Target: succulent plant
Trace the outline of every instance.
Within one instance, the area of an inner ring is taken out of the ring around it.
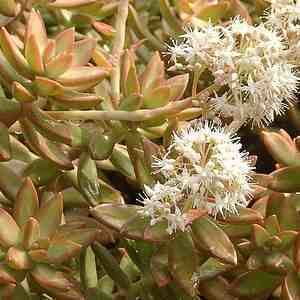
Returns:
[[[51,294],[59,298],[64,297],[64,299],[83,299],[80,289],[72,277],[71,270],[68,270],[67,265],[64,271],[63,264],[80,254],[81,248],[91,243],[95,238],[97,234],[96,228],[89,228],[79,229],[75,226],[73,230],[70,230],[71,222],[67,225],[62,225],[63,207],[63,202],[62,195],[58,194],[49,200],[42,203],[39,202],[37,192],[31,180],[26,178],[19,191],[11,214],[6,210],[1,207],[1,250],[2,254],[1,269],[1,282],[3,293],[0,295],[8,297],[10,293],[14,293],[13,287],[19,286],[25,279],[29,285],[37,285]]]
[[[122,0],[7,0],[0,4],[0,298],[10,300],[82,299],[127,300],[253,300],[300,300],[300,180],[300,150],[299,137],[290,137],[291,124],[299,129],[299,112],[296,104],[299,73],[298,61],[299,1],[231,0],[214,1],[182,0],[136,1]],[[259,169],[265,158],[275,162],[266,172]],[[278,123],[276,117],[294,105],[285,118]],[[268,150],[268,154],[260,154],[260,142]],[[252,135],[261,140],[255,144],[248,142]],[[288,131],[275,129],[283,124]],[[256,120],[247,126],[247,119]],[[243,137],[239,143],[235,135]],[[258,160],[258,170],[253,167]]]

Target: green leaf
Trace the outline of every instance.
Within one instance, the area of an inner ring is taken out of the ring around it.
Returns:
[[[255,297],[266,295],[264,296],[270,295],[280,284],[282,280],[282,276],[280,276],[264,272],[265,271],[256,270],[252,271],[242,274],[241,276],[234,280],[230,287],[232,294],[238,297],[247,297],[251,299],[255,299]]]
[[[177,232],[174,239],[170,241],[168,249],[169,259],[169,267],[172,275],[177,283],[191,296],[195,296],[195,290],[194,285],[191,279],[196,269],[198,263],[198,259],[192,238],[188,233],[184,232]]]
[[[96,165],[94,160],[92,160],[88,153],[83,153],[80,157],[78,169],[77,174],[78,183],[81,191],[84,196],[89,203],[94,206],[98,204],[97,200],[100,194],[102,193],[98,179],[98,175]]]
[[[209,300],[238,300],[238,299],[231,295],[229,286],[225,279],[220,276],[219,276],[215,278],[207,281],[200,282],[199,287],[201,294]]]
[[[73,258],[79,254],[82,246],[69,240],[61,239],[52,239],[50,243],[48,250],[48,257],[49,261],[56,264],[60,264],[69,260]]]
[[[36,215],[36,219],[39,221],[41,238],[46,238],[44,239],[51,237],[56,231],[61,223],[62,216],[63,212],[63,201],[62,194],[60,193],[56,195],[50,200],[49,200],[41,206]]]
[[[156,283],[158,287],[162,288],[163,287],[167,286],[172,280],[171,273],[169,272],[168,257],[169,253],[169,249],[167,246],[163,245],[152,255],[150,263],[150,268],[152,276]]]
[[[11,167],[8,166],[3,164],[0,164],[0,190],[7,198],[13,202],[16,198],[18,191],[21,186],[22,182],[22,178],[21,175],[14,172]]]
[[[122,99],[121,104],[120,102],[119,110],[128,111],[134,111],[140,109],[141,106],[143,102],[143,99],[141,95],[137,94],[130,94],[130,95]]]
[[[80,259],[80,275],[81,281],[85,289],[96,288],[98,283],[98,279],[96,262],[95,255],[91,247],[87,247],[81,252]]]
[[[296,209],[295,203],[294,203],[293,199],[286,197],[285,197],[281,200],[280,204],[280,208],[279,221],[280,227],[284,230],[293,230],[298,231],[300,228],[300,216]]]
[[[216,225],[213,221],[206,217],[202,217],[195,221],[192,225],[192,231],[195,237],[195,240],[198,245],[211,253],[218,258],[230,264],[237,265],[237,254],[234,247],[232,243],[228,237],[220,227]]]
[[[24,134],[30,145],[40,156],[52,162],[57,165],[62,169],[67,170],[73,169],[73,165],[68,154],[63,151],[59,145],[46,139],[40,134],[36,130],[32,123],[27,119],[21,119],[20,122]]]
[[[271,174],[273,179],[274,180],[271,180],[267,187],[272,190],[283,193],[291,193],[300,192],[300,183],[299,179],[300,175],[300,166],[295,166],[297,167],[289,167],[281,168],[277,170]]]
[[[126,290],[129,290],[131,284],[129,279],[128,277],[120,267],[117,261],[116,260],[105,247],[104,247],[99,243],[97,242],[93,244],[93,249],[97,257],[99,258],[100,262],[107,273],[115,282],[118,286]]]
[[[211,257],[202,264],[201,266],[197,267],[196,273],[197,275],[197,280],[201,281],[206,280],[212,279],[233,268],[234,267],[230,264],[225,264],[222,262],[212,257]]]
[[[92,158],[96,160],[103,160],[108,159],[112,152],[114,147],[115,142],[113,141],[112,137],[96,132],[91,136],[88,147]]]
[[[138,210],[139,207],[134,205],[125,205],[105,204],[101,204],[90,210],[91,214],[99,221],[103,224],[109,227],[118,231],[120,231],[123,226],[130,220],[131,220],[137,216]]]
[[[12,153],[10,142],[9,132],[7,127],[1,121],[0,124],[0,161],[7,161],[11,159]]]
[[[160,87],[154,88],[143,95],[143,106],[146,108],[155,108],[162,107],[168,104],[169,103],[171,94],[170,87],[166,86],[162,86]]]
[[[30,217],[34,216],[39,206],[39,202],[37,193],[35,188],[30,178],[26,177],[17,195],[17,198],[14,205],[14,217],[18,225],[21,227],[27,222]]]
[[[2,247],[7,248],[8,248],[15,245],[19,242],[20,238],[20,229],[15,221],[10,215],[8,212],[7,212],[2,208],[0,208],[0,243]]]
[[[87,300],[100,300],[98,299],[105,300],[113,300],[112,296],[109,295],[101,291],[100,288],[92,288],[87,290]]]
[[[46,185],[53,181],[56,177],[57,179],[61,173],[60,172],[56,165],[50,161],[38,158],[31,162],[25,170],[23,174],[25,176],[27,176],[31,178],[35,185],[40,186]]]

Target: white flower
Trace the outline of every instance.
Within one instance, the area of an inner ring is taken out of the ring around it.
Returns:
[[[152,188],[145,186],[145,194],[142,201],[145,207],[141,208],[141,213],[151,218],[151,224],[155,224],[159,221],[164,220],[168,221],[168,231],[170,234],[179,229],[184,231],[187,222],[186,215],[189,209],[194,208],[206,209],[208,213],[214,216],[219,213],[225,216],[227,212],[236,213],[239,206],[246,207],[252,190],[249,175],[252,169],[247,158],[247,153],[242,152],[238,138],[234,137],[224,129],[217,126],[213,123],[205,122],[198,122],[187,127],[176,133],[167,153],[163,159],[155,162],[156,171],[160,172],[164,178],[164,183],[157,182]]]
[[[229,26],[213,25],[209,23],[202,27],[189,28],[182,38],[182,43],[177,42],[175,47],[170,46],[169,51],[174,62],[178,58],[185,64],[188,69],[194,69],[199,66],[211,72],[215,79],[215,83],[225,95],[217,95],[211,100],[216,115],[224,116],[242,124],[249,121],[257,127],[272,122],[275,116],[282,113],[287,107],[287,103],[291,103],[297,88],[298,78],[296,74],[296,69],[290,59],[289,49],[283,36],[277,30],[262,24],[254,27],[239,17],[234,19]],[[185,50],[179,53],[177,47],[181,47]],[[299,46],[300,44],[300,29],[299,31]],[[186,155],[193,155],[192,151]],[[298,52],[300,56],[300,46]]]

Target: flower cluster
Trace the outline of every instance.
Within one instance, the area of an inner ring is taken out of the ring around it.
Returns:
[[[197,208],[207,210],[209,214],[214,216],[219,213],[224,215],[228,212],[237,213],[237,207],[243,207],[247,206],[251,188],[249,173],[251,172],[251,167],[247,158],[247,153],[241,152],[241,145],[237,138],[233,138],[230,133],[212,123],[204,122],[199,122],[189,126],[174,135],[173,143],[170,146],[165,156],[161,159],[156,159],[153,166],[158,173],[162,175],[164,183],[157,182],[153,187],[146,186],[144,195],[142,198],[144,206],[141,210],[142,215],[150,216],[152,225],[162,220],[168,220],[168,231],[170,234],[178,228],[184,231],[187,221],[187,213],[190,209]]]
[[[175,42],[169,46],[169,53],[176,66],[183,67],[193,70],[207,70],[214,76],[214,83],[217,93],[211,101],[214,112],[241,124],[251,121],[254,126],[272,122],[275,115],[283,113],[288,103],[293,101],[298,79],[295,73],[295,66],[289,63],[287,47],[281,34],[263,24],[252,26],[240,18],[235,18],[229,26],[207,24],[201,27],[188,28],[182,36],[182,42]]]
[[[295,64],[299,65],[298,61],[300,48],[300,1],[288,0],[270,0],[271,6],[266,16],[266,23],[269,27],[276,28],[283,36],[289,48],[289,53],[290,57],[295,63]]]

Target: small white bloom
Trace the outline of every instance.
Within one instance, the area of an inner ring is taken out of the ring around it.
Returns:
[[[229,26],[213,25],[209,23],[205,26],[189,28],[182,37],[182,42],[176,42],[176,47],[169,46],[169,51],[175,62],[177,58],[189,69],[193,70],[199,64],[213,74],[215,84],[222,87],[221,91],[225,91],[224,95],[216,96],[212,101],[215,114],[231,118],[233,122],[245,123],[250,121],[255,126],[260,126],[272,122],[275,116],[282,113],[287,107],[287,103],[291,103],[297,88],[298,78],[296,74],[296,69],[290,59],[290,50],[283,35],[278,30],[264,24],[256,26],[249,25],[246,21],[239,17],[234,19]],[[290,9],[289,13],[299,21],[299,16]],[[191,151],[186,151],[186,155],[195,155],[196,160],[198,155]],[[293,5],[293,9],[300,8],[300,0],[297,5]],[[184,51],[178,51],[177,47],[184,48]],[[183,149],[187,145],[177,145]],[[298,39],[300,45],[300,29]],[[300,56],[300,46],[297,52]],[[281,4],[275,7],[285,6]]]
[[[189,208],[197,208],[206,209],[210,214],[214,216],[219,213],[225,216],[227,212],[236,213],[238,207],[247,205],[252,190],[249,175],[252,169],[247,158],[247,153],[242,152],[238,138],[234,137],[224,129],[217,126],[213,123],[205,122],[198,122],[187,127],[174,134],[174,138],[165,157],[161,160],[155,163],[155,168],[159,167],[164,178],[164,183],[157,182],[153,187],[145,187],[145,195],[143,198],[144,207],[141,209],[141,213],[151,218],[151,224],[154,224],[162,220],[166,220],[168,224],[168,231],[170,234],[174,232],[178,229],[184,231],[187,222],[185,216]]]

